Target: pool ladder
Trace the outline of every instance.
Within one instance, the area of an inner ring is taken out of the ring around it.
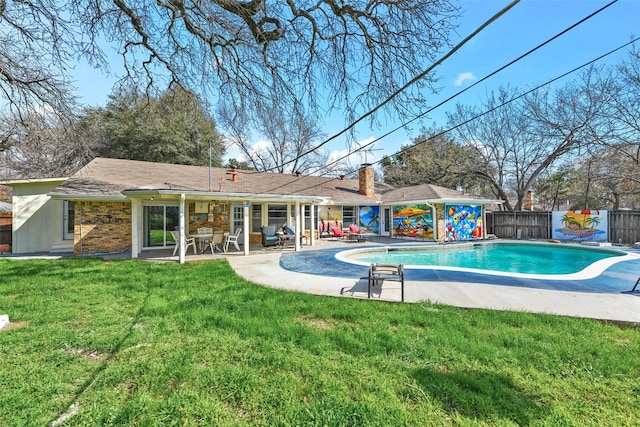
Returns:
[[[632,290],[630,291],[632,292],[636,291],[636,289],[640,283],[640,277],[639,277],[634,286]]]

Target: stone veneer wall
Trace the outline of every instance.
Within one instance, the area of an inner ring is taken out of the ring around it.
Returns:
[[[107,253],[122,252],[131,250],[132,237],[131,232],[132,225],[131,220],[132,215],[130,202],[75,202],[74,254],[79,255],[84,254]]]

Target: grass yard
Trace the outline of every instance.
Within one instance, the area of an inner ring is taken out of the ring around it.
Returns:
[[[0,333],[0,426],[173,426],[372,426],[491,425],[608,426],[640,425],[640,328],[595,321],[531,314],[459,309],[429,304],[403,304],[292,293],[261,287],[238,278],[225,260],[178,265],[129,260],[105,262],[95,259],[32,260],[23,261],[0,259],[0,314],[9,314],[12,324]]]

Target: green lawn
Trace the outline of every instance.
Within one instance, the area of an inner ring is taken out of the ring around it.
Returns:
[[[404,304],[299,294],[261,287],[238,278],[225,260],[177,265],[130,260],[105,262],[92,259],[37,260],[23,261],[0,259],[0,314],[9,314],[12,326],[0,332],[0,426],[44,426],[66,419],[61,425],[165,426],[169,425],[242,426],[389,426],[492,425],[607,426],[640,425],[640,329],[595,321],[531,314],[460,309],[430,304]]]

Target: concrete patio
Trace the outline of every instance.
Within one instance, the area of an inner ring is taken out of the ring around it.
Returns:
[[[419,280],[407,279],[405,283],[405,301],[411,303],[425,301],[464,308],[499,310],[549,314],[637,324],[640,320],[640,292],[601,293],[564,291],[457,281]],[[350,243],[339,240],[320,240],[313,246],[304,245],[297,254],[292,247],[278,248],[272,247],[264,248],[260,245],[251,245],[249,256],[244,256],[242,252],[217,253],[213,256],[210,252],[195,255],[190,251],[186,258],[187,262],[227,259],[231,266],[239,276],[258,284],[279,289],[336,297],[367,298],[367,274],[345,275],[337,274],[328,276],[319,271],[316,275],[283,268],[285,258],[290,260],[302,253],[311,257],[325,249],[351,249],[362,245],[375,246],[399,244],[399,240],[377,237],[368,239],[363,243]],[[383,284],[382,291],[375,290],[372,303],[379,301],[400,302],[400,285],[397,281]],[[177,262],[178,257],[172,255],[173,249],[143,251],[140,259],[152,262]],[[616,280],[623,280],[625,288],[632,289],[635,280],[632,272]],[[103,256],[107,258],[129,258],[129,254]],[[43,255],[34,257],[61,257]],[[406,240],[400,243],[406,245]]]

